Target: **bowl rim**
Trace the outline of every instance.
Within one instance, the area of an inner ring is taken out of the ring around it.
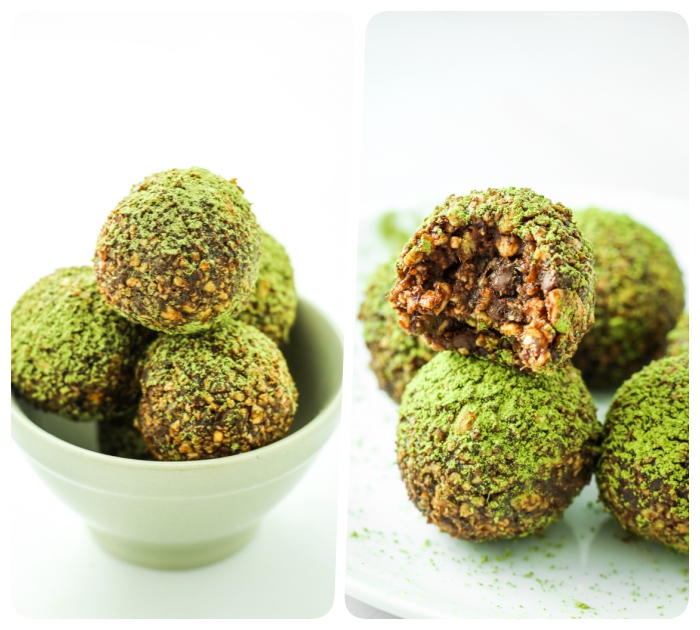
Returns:
[[[320,429],[340,410],[343,385],[343,363],[344,349],[343,338],[337,325],[324,310],[305,298],[299,296],[298,301],[314,311],[323,318],[334,334],[340,346],[340,367],[341,375],[338,387],[332,398],[305,426],[277,441],[257,449],[225,457],[204,460],[182,461],[139,460],[115,456],[88,450],[65,441],[44,430],[29,419],[19,406],[15,392],[11,390],[11,419],[21,425],[22,429],[50,448],[61,450],[70,456],[83,458],[87,460],[106,465],[145,470],[156,470],[189,471],[218,468],[236,465],[244,465],[249,461],[260,459],[263,454],[265,458],[275,457],[277,452],[291,448],[297,443],[305,440]],[[27,455],[25,448],[18,444]]]

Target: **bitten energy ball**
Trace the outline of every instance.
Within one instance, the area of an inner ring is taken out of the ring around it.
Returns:
[[[296,409],[297,391],[283,356],[273,341],[253,327],[234,320],[225,321],[216,329],[192,337],[162,336],[150,346],[142,366],[141,385],[142,393],[136,423],[151,451],[158,460],[188,460],[216,458],[249,451],[277,441],[288,434]]]
[[[99,449],[101,453],[118,457],[142,460],[155,460],[142,435],[134,425],[134,419],[133,414],[122,418],[104,420],[97,424],[97,429]]]
[[[98,238],[94,266],[98,284],[108,304],[132,321],[165,333],[192,333],[208,328],[223,314],[236,312],[248,297],[256,281],[260,256],[261,232],[247,201],[234,180],[228,181],[204,169],[192,168],[170,170],[152,175],[136,185],[109,215]]]
[[[400,406],[397,439],[398,464],[410,499],[428,520],[453,536],[472,541],[483,541],[521,537],[540,532],[560,518],[564,510],[590,479],[598,452],[601,427],[597,421],[593,402],[577,370],[568,364],[550,374],[530,374],[472,356],[443,351],[424,366],[407,386]]]
[[[661,543],[685,553],[689,550],[689,372],[688,354],[680,356],[664,358],[653,362],[625,382],[615,395],[606,418],[601,456],[596,471],[596,478],[602,503],[624,528],[644,538]]]
[[[665,356],[677,356],[681,354],[689,352],[689,315],[686,311],[679,319],[675,327],[671,330],[667,336],[667,344]]]
[[[449,350],[486,357],[523,370],[550,371],[570,359],[583,335],[592,323],[595,282],[591,247],[575,226],[569,209],[527,189],[506,188],[475,192],[463,197],[451,196],[427,218],[405,247],[397,264],[398,278],[391,292],[391,300],[404,330],[424,337],[435,350]]]
[[[259,329],[279,345],[289,341],[289,333],[296,317],[297,299],[291,262],[283,246],[270,235],[263,231],[259,274],[254,288],[247,302],[236,318]]]
[[[108,307],[97,288],[92,269],[86,266],[59,269],[38,281],[19,299],[12,311],[11,336],[11,369],[12,383],[21,395],[37,408],[57,413],[69,418],[82,421],[99,420],[134,412],[139,394],[138,382],[135,374],[136,366],[148,343],[154,336],[153,332],[124,319]]]
[[[379,266],[371,278],[367,287],[365,299],[360,308],[359,317],[363,322],[363,336],[371,355],[370,367],[374,372],[381,388],[387,392],[394,401],[399,402],[406,386],[418,370],[436,354],[422,338],[408,334],[399,326],[397,313],[392,308],[387,296],[393,285],[396,278],[395,265],[391,262]]]
[[[667,333],[673,328],[684,307],[684,290],[681,272],[666,243],[654,232],[625,215],[592,208],[575,214],[575,219],[584,236],[591,242],[595,254],[596,290],[595,321],[591,329],[581,342],[573,360],[590,386],[606,388],[615,387],[652,360],[661,357],[665,349]]]

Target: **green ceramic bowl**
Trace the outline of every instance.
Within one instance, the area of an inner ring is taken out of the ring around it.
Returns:
[[[261,520],[299,481],[339,421],[342,377],[342,344],[338,332],[325,316],[306,300],[300,299],[297,318],[289,344],[282,348],[299,391],[299,404],[290,435],[277,442],[250,452],[212,460],[185,462],[153,462],[119,458],[96,452],[96,428],[94,423],[74,423],[56,415],[38,411],[22,400],[12,397],[12,434],[39,476],[63,502],[84,518],[99,544],[114,555],[134,563],[157,568],[179,569],[203,565],[222,559],[244,546],[252,537]]]

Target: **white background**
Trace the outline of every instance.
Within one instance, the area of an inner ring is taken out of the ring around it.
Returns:
[[[645,193],[688,200],[688,29],[683,17],[672,13],[446,13],[385,13],[374,17],[367,28],[363,123],[362,214],[372,213],[387,206],[412,207],[425,202],[440,203],[451,193],[462,194],[487,187],[526,186],[566,204],[569,197],[579,198],[586,190]]]
[[[167,40],[160,31],[149,30],[140,45],[132,38],[129,49],[108,50],[110,45],[103,46],[99,55],[95,53],[100,47],[94,42],[84,48],[82,55],[75,51],[79,43],[64,42],[64,67],[55,61],[60,55],[54,42],[25,42],[19,56],[15,40],[9,38],[13,14],[32,9],[46,9],[57,4],[66,9],[94,6],[80,0],[65,0],[59,4],[38,0],[7,2],[12,12],[2,13],[4,54],[0,60],[3,71],[1,108],[3,132],[0,148],[3,161],[3,236],[5,268],[12,271],[4,276],[9,290],[3,292],[7,322],[11,304],[32,281],[60,264],[83,263],[92,253],[91,244],[103,218],[92,217],[92,223],[66,220],[66,209],[81,203],[83,217],[87,215],[86,207],[102,216],[127,192],[129,185],[149,172],[178,165],[198,164],[227,176],[237,176],[264,224],[264,198],[270,191],[255,184],[253,180],[267,175],[258,168],[249,168],[250,161],[283,163],[284,170],[275,172],[276,181],[292,183],[306,195],[328,190],[318,174],[312,172],[306,180],[289,176],[305,167],[296,152],[291,160],[283,161],[281,155],[289,156],[286,134],[300,138],[294,125],[284,125],[294,117],[288,114],[289,99],[281,103],[272,85],[258,84],[246,93],[236,77],[259,78],[246,67],[269,57],[267,50],[271,44],[264,46],[245,41],[249,33],[245,28],[233,28],[225,33],[228,45],[239,53],[235,59],[226,53],[216,38],[209,38],[194,21],[191,29],[181,27],[182,38],[170,38],[166,54],[159,53],[159,37]],[[352,2],[337,0],[281,2],[273,0],[217,2],[213,0],[202,0],[197,4],[173,0],[166,7],[180,10],[184,8],[238,10],[338,10],[354,18],[354,49],[355,82],[350,94],[354,99],[352,114],[353,125],[351,138],[352,156],[346,187],[341,194],[326,195],[328,207],[349,208],[351,223],[357,213],[369,215],[382,211],[387,206],[429,209],[450,193],[491,185],[526,185],[571,205],[578,203],[571,198],[574,189],[582,188],[581,204],[587,203],[586,194],[593,168],[602,176],[612,161],[607,157],[610,143],[618,149],[624,145],[616,134],[597,146],[591,142],[595,129],[592,125],[582,126],[581,118],[571,118],[568,124],[553,125],[563,110],[544,103],[544,111],[537,108],[540,99],[523,107],[537,116],[538,129],[547,131],[545,136],[531,133],[535,118],[528,118],[526,126],[518,125],[520,132],[532,137],[545,137],[559,149],[548,157],[540,142],[527,146],[507,136],[505,144],[489,143],[491,153],[468,151],[464,145],[465,138],[477,138],[468,117],[451,114],[452,127],[435,120],[431,121],[431,131],[440,141],[440,151],[427,157],[414,150],[404,159],[403,152],[411,150],[406,144],[415,130],[420,131],[421,121],[415,119],[412,126],[401,121],[400,108],[394,108],[394,116],[408,131],[407,135],[393,133],[393,140],[403,149],[387,152],[387,143],[368,144],[368,133],[373,124],[369,110],[364,138],[361,124],[363,100],[364,42],[366,25],[374,14],[387,10],[468,9],[526,9],[543,10],[560,8],[562,4],[553,2],[471,2],[452,0],[356,0]],[[39,546],[34,557],[40,564],[31,566],[38,576],[47,569],[41,564],[57,557],[62,571],[52,573],[55,580],[52,588],[60,588],[65,572],[71,570],[72,551],[92,553],[87,547],[90,543],[77,522],[67,523],[73,515],[63,513],[64,525],[51,511],[56,506],[48,506],[50,524],[64,528],[67,552],[58,547],[61,537],[51,534],[44,546],[37,530],[41,525],[37,516],[15,526],[15,533],[23,534],[21,526],[26,525],[28,534],[24,539],[26,547]],[[691,42],[697,42],[692,33],[697,30],[692,3],[681,0],[672,0],[661,3],[644,0],[636,3],[590,0],[567,3],[570,8],[591,9],[681,10],[691,25]],[[613,193],[629,199],[624,193],[630,187],[655,194],[678,194],[661,186],[661,182],[669,182],[650,168],[623,186],[618,186],[615,174],[620,167],[632,173],[625,160],[617,160],[613,169],[608,168],[606,178],[597,183],[602,187],[608,186]],[[319,622],[323,627],[349,622],[342,596],[346,536],[342,519],[339,524],[336,571],[336,596],[331,614]],[[333,454],[339,461],[341,518],[344,518],[344,503],[347,492],[347,430],[352,383],[348,377],[345,387],[344,413],[340,436],[344,439]],[[20,466],[21,458],[11,451],[4,461],[5,480],[15,488],[8,499],[13,510],[21,502],[16,498],[25,495],[21,480],[25,472]],[[275,63],[291,62],[287,67],[292,75],[303,70],[294,67],[298,47],[305,48],[314,42],[307,37],[294,38],[292,33],[276,33],[285,52],[277,56]],[[442,111],[457,109],[456,101],[450,105],[450,92],[462,88],[454,82],[423,96],[414,88],[398,105],[431,99],[442,106]],[[423,46],[424,60],[412,58],[404,45],[400,52],[410,57],[434,87],[433,74],[439,74],[436,67],[426,67],[434,51]],[[212,81],[203,81],[199,96],[174,89],[185,81],[193,83],[203,72],[210,78],[215,73],[219,88],[212,87]],[[481,58],[497,58],[505,66],[501,50],[508,38],[498,37],[488,42],[480,52]],[[138,2],[124,0],[118,3],[102,2],[102,7],[152,9],[166,5],[155,0]],[[563,158],[560,150],[566,133],[574,135],[580,143],[575,150],[586,147],[585,156],[576,156],[573,149]],[[4,599],[3,615],[11,621],[12,627],[35,625],[15,614],[9,598]],[[521,109],[502,100],[499,106],[489,100],[490,106],[480,108],[480,115],[494,121],[490,111],[497,106],[516,116]],[[349,223],[344,225],[353,250],[348,249],[348,279],[354,275],[354,230]],[[352,338],[354,302],[349,294],[350,302],[344,314],[346,341]],[[265,224],[267,229],[280,238],[289,249],[297,269],[303,262],[292,249],[284,233]],[[650,84],[637,106],[644,107],[646,100],[664,98],[656,85]],[[73,563],[72,576],[81,578],[83,586],[96,575]],[[336,293],[333,299],[323,304],[331,314],[342,312],[340,293]],[[177,598],[171,581],[159,585],[156,591],[162,597]],[[194,73],[182,73],[200,56],[207,56],[208,65]],[[177,51],[196,41],[195,51],[181,64],[170,64],[173,58],[183,60],[184,55]],[[289,87],[292,103],[305,99],[303,91],[314,87],[301,81],[299,94]],[[119,164],[119,172],[129,170],[130,175],[119,181],[103,166]],[[308,157],[315,152],[309,148],[308,135],[295,144],[297,150]],[[596,100],[594,91],[585,97],[595,104],[597,120],[606,107],[602,100]],[[325,162],[339,155],[332,150],[313,166],[324,174]],[[115,591],[122,601],[136,596],[140,592],[130,588]],[[313,115],[303,118],[312,127],[324,117],[311,104]],[[539,72],[536,66],[522,66],[520,55],[510,60],[524,72]],[[232,150],[223,159],[224,147],[214,141],[214,136],[228,139]],[[589,112],[572,97],[565,105],[578,112]],[[548,61],[554,64],[568,46],[565,41]],[[460,42],[444,40],[435,50],[449,50]],[[360,148],[363,144],[365,156],[372,160],[361,171]],[[274,150],[269,150],[273,130],[278,132],[279,141]],[[622,109],[615,119],[627,125],[628,113]],[[675,175],[686,178],[686,189],[680,193],[681,198],[687,195],[687,167]],[[367,86],[368,99],[377,82],[370,75]],[[534,154],[545,160],[549,170],[543,171],[539,160],[530,161]],[[304,106],[290,108],[294,115],[304,117]],[[569,81],[569,89],[579,96],[586,91],[576,89],[576,83]],[[129,88],[149,84],[149,91],[137,90],[137,96]],[[628,151],[626,155],[638,164],[638,151]],[[300,287],[303,294],[316,299],[311,288]],[[251,142],[257,128],[264,143]],[[508,165],[508,170],[495,177],[499,165]],[[563,66],[559,74],[565,80],[569,80],[567,68]],[[80,596],[75,590],[81,586],[73,581],[72,599]],[[23,76],[29,67],[33,67],[34,79]],[[150,157],[157,154],[163,158],[158,164],[152,163]],[[40,496],[33,509],[41,510],[44,505]],[[341,110],[352,104],[337,98]],[[537,37],[526,42],[531,47],[538,47]],[[406,166],[412,169],[410,176],[400,176]],[[392,183],[385,188],[376,184],[381,179]],[[218,588],[212,593],[222,597],[226,589]],[[354,203],[361,188],[363,203]],[[72,71],[75,75],[74,81],[63,81]],[[674,169],[669,166],[662,169],[667,177]],[[509,122],[501,119],[495,133]],[[382,151],[382,159],[371,157],[375,151]],[[6,527],[6,540],[16,540]],[[385,117],[389,131],[394,126],[390,118]],[[250,118],[257,118],[259,125],[251,127]],[[466,39],[479,37],[478,33],[470,32]],[[440,160],[442,154],[452,156],[452,160]],[[103,559],[95,560],[95,566],[103,567]],[[642,131],[635,141],[644,136],[645,126],[640,124]],[[553,177],[559,172],[562,188]],[[331,273],[318,265],[319,274]],[[276,74],[284,83],[286,72]],[[52,117],[53,125],[46,125],[46,117]],[[305,281],[314,285],[315,274]],[[273,116],[263,116],[273,111],[273,103],[277,105]],[[283,574],[285,578],[294,579],[292,572]],[[323,58],[311,61],[321,65],[325,62]],[[657,146],[667,141],[657,136]],[[202,588],[198,593],[205,597],[208,590]],[[609,37],[614,43],[620,31]],[[44,71],[44,65],[53,68],[51,73]],[[484,149],[483,135],[477,144]],[[478,85],[471,97],[479,96]],[[213,57],[206,53],[215,50],[219,51]],[[100,106],[94,110],[83,103]],[[468,99],[459,106],[471,106]],[[244,160],[241,150],[244,146],[247,152]],[[691,192],[691,204],[698,197]],[[50,232],[51,236],[45,239],[39,236]],[[294,622],[285,622],[285,627],[293,626]],[[425,168],[436,163],[440,168]],[[42,204],[35,203],[32,199],[42,199]],[[38,579],[39,584],[47,585],[47,581]],[[467,82],[471,79],[468,73],[463,79]],[[154,85],[161,86],[162,90],[153,90]],[[62,112],[62,116],[53,116],[56,111]],[[67,48],[73,48],[72,59]],[[219,574],[223,583],[228,578]],[[9,595],[9,579],[5,591]],[[497,619],[488,623],[499,625]],[[274,64],[268,60],[268,70]],[[411,166],[414,160],[420,167]],[[204,579],[197,573],[197,580]],[[30,482],[26,489],[31,492]],[[78,547],[70,546],[77,541]]]
[[[450,194],[462,195],[492,187],[527,187],[577,210],[592,205],[627,213],[661,234],[670,245],[684,273],[688,294],[691,264],[689,196],[689,62],[688,29],[684,19],[675,13],[433,13],[384,13],[373,18],[367,27],[364,82],[358,284],[359,293],[373,268],[394,254],[378,250],[371,219],[389,209],[423,217]],[[391,544],[377,535],[391,531],[399,539],[422,529],[401,488],[395,464],[388,481],[377,471],[384,471],[394,455],[386,440],[378,445],[375,437],[383,429],[390,437],[394,431],[381,423],[384,400],[374,401],[357,375],[353,395],[359,415],[353,424],[350,457],[349,529],[370,528],[382,553],[361,555],[373,545],[367,541],[348,546],[347,570],[352,577],[372,573],[361,591],[376,604],[399,615],[414,614],[417,599],[429,610],[453,615],[453,611],[432,607],[431,587],[445,584],[427,574],[396,569],[405,558],[390,559]],[[449,585],[440,595],[464,602],[464,597],[474,597],[473,610],[478,609],[478,589],[463,589],[464,567],[446,560],[439,573]],[[351,601],[352,610],[363,617],[386,617],[383,611]],[[355,353],[364,373],[368,373],[366,353],[362,347]],[[425,537],[433,535],[435,527],[425,528]],[[385,396],[374,387],[375,397]],[[373,418],[365,410],[375,408]],[[439,540],[447,547],[448,536]]]
[[[171,168],[198,165],[228,178],[237,177],[262,227],[284,244],[294,265],[297,291],[328,313],[339,327],[345,312],[343,278],[347,263],[339,245],[353,226],[348,196],[352,99],[353,35],[351,19],[340,14],[32,13],[18,17],[12,30],[8,149],[14,158],[4,174],[11,189],[3,205],[10,210],[10,237],[4,241],[13,267],[5,291],[6,309],[35,281],[60,266],[90,264],[98,231],[110,210],[147,174]],[[9,450],[12,472],[12,602],[19,614],[31,617],[319,617],[331,609],[334,593],[339,438],[334,436],[300,485],[266,518],[251,545],[225,562],[192,571],[166,573],[135,567],[110,557],[94,543],[80,519],[62,505],[37,479],[14,442]]]

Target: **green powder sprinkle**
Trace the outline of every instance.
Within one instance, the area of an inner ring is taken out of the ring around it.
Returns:
[[[99,291],[91,268],[86,266],[59,269],[38,281],[21,297],[13,308],[11,329],[12,383],[23,396],[36,407],[61,414],[68,418],[83,421],[99,420],[133,414],[139,395],[136,366],[154,333],[125,319],[108,307]]]
[[[471,540],[510,538],[538,533],[560,518],[564,510],[590,478],[602,428],[596,419],[593,402],[577,370],[569,365],[550,374],[527,374],[486,360],[442,351],[419,371],[407,387],[400,407],[397,446],[399,466],[410,497],[422,513],[441,528],[459,537]]]
[[[581,369],[586,382],[593,386],[606,388],[618,385],[649,362],[662,356],[666,343],[666,335],[674,326],[684,306],[684,290],[681,272],[667,244],[654,232],[626,215],[593,208],[573,214],[584,236],[592,243],[595,257],[596,289],[595,320],[591,329],[583,339],[573,359],[574,364]]]

